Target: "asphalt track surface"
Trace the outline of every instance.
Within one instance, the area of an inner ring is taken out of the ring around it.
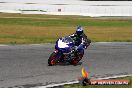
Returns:
[[[49,55],[53,52],[54,48],[54,44],[33,45],[18,45],[0,46],[0,88],[9,88],[13,87],[13,88],[17,87],[22,88],[27,88],[45,85],[56,83],[60,83],[72,81],[77,80],[81,75],[81,69],[84,65],[85,69],[89,72],[89,78],[96,78],[113,76],[118,75],[125,75],[132,74],[132,43],[92,43],[90,47],[85,51],[85,54],[83,60],[76,66],[71,65],[62,63],[55,66],[48,66],[47,62]]]

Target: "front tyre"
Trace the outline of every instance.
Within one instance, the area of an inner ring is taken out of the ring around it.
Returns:
[[[48,60],[48,65],[51,66],[52,66],[59,62],[59,56],[58,58],[57,53],[53,52],[50,56]]]

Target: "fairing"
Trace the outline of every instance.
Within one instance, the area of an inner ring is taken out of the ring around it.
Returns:
[[[69,53],[71,51],[71,47],[75,46],[74,45],[73,41],[70,37],[66,36],[66,37],[61,38],[57,40],[55,48],[56,49],[62,52],[63,53]]]

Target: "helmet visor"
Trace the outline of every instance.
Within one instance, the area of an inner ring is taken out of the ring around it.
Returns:
[[[78,36],[82,35],[83,31],[76,31],[76,32]]]

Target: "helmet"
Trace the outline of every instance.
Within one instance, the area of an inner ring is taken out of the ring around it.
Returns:
[[[83,34],[83,28],[81,26],[77,26],[76,33],[79,37],[80,36]]]

